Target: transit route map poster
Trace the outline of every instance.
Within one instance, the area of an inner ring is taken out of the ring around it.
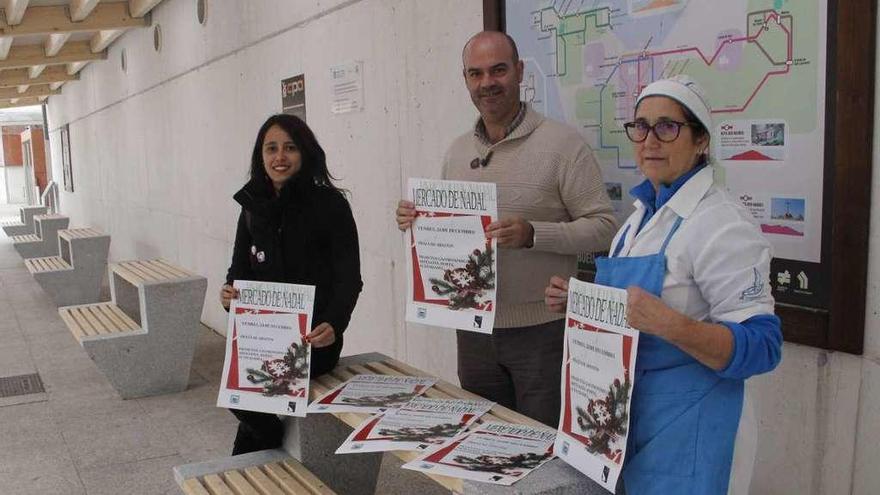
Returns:
[[[497,239],[486,239],[486,227],[497,218],[496,184],[488,183],[424,179],[410,179],[408,185],[408,199],[415,204],[416,218],[406,235],[407,243],[408,290],[406,320],[411,322],[485,333],[492,333],[496,308],[497,266]]]
[[[778,300],[816,307],[827,306],[822,261],[827,22],[828,0],[753,0],[729,2],[682,0],[611,0],[599,3],[561,0],[504,0],[506,31],[516,40],[525,69],[520,96],[542,114],[578,128],[597,156],[610,197],[621,222],[634,210],[629,190],[643,180],[622,124],[633,119],[635,103],[640,90],[655,80],[687,73],[703,87],[713,111],[712,147],[717,182],[729,191],[754,220],[771,243],[776,260],[771,282]]]

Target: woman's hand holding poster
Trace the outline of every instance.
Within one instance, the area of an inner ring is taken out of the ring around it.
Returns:
[[[406,321],[444,327],[488,333],[492,333],[496,303],[496,255],[497,241],[487,239],[485,228],[497,218],[496,186],[492,183],[486,183],[416,179],[409,179],[409,197],[416,207],[416,218],[408,233],[407,265],[409,269],[409,285]]]
[[[571,277],[569,285],[562,378],[562,405],[555,451],[559,457],[610,491],[614,491],[624,460],[630,423],[629,414],[639,333],[628,326],[626,319],[627,294],[624,290],[583,282]]]
[[[228,321],[226,352],[217,405],[223,407],[294,416],[305,416],[308,402],[310,358],[310,346],[302,340],[311,328],[314,294],[314,286],[236,280],[234,286],[239,292],[239,297],[232,300]]]

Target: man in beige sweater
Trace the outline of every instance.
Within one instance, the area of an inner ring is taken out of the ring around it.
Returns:
[[[462,387],[555,427],[560,408],[560,375],[564,334],[563,316],[546,311],[542,292],[552,274],[575,275],[577,253],[607,250],[617,226],[593,152],[574,128],[546,119],[518,99],[524,69],[513,40],[501,32],[480,32],[469,40],[463,49],[463,75],[474,105],[481,114],[473,130],[455,139],[444,158],[443,179],[497,183],[499,220],[488,226],[487,235],[498,239],[498,304],[493,335],[458,330],[458,372]],[[416,215],[413,203],[401,200],[396,213],[400,230],[409,229]]]

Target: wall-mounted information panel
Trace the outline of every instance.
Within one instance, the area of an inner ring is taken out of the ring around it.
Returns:
[[[858,0],[838,9],[838,0],[751,0],[747,2],[696,2],[685,0],[613,0],[602,2],[563,0],[485,0],[484,9],[486,29],[503,29],[516,40],[525,69],[520,96],[545,115],[575,126],[590,143],[601,166],[606,186],[621,222],[633,209],[629,190],[643,180],[621,124],[632,119],[639,90],[655,80],[679,74],[690,75],[704,87],[713,110],[712,148],[718,179],[752,216],[774,248],[771,281],[787,340],[825,348],[861,353],[863,336],[872,142],[876,3]]]

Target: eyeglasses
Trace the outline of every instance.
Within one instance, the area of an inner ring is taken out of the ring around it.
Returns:
[[[647,139],[649,132],[653,132],[655,136],[660,142],[669,143],[674,141],[679,137],[682,126],[695,126],[695,124],[684,122],[680,122],[669,120],[662,120],[650,126],[647,122],[641,121],[628,122],[623,124],[628,138],[633,142],[639,143],[643,142]]]

